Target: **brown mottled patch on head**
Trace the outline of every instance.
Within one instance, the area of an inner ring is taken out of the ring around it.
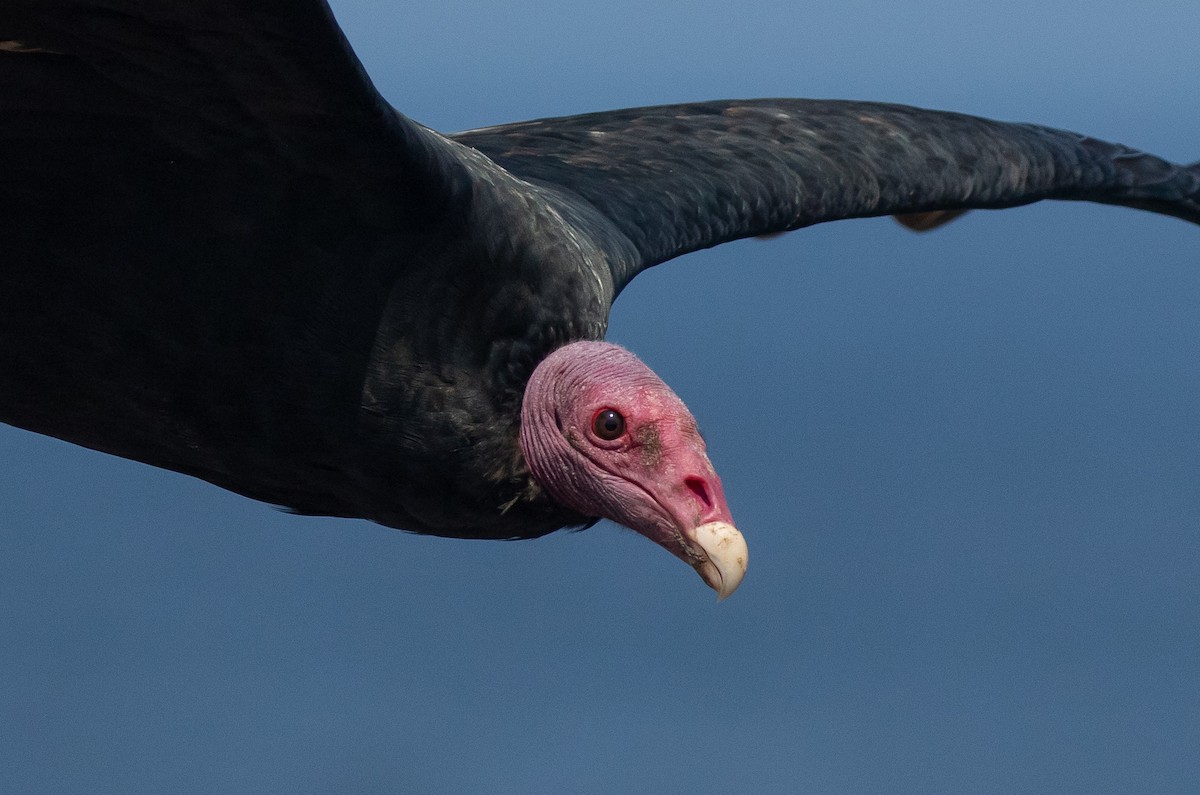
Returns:
[[[657,468],[662,458],[662,442],[657,426],[651,424],[640,427],[635,433],[643,463],[647,468]]]

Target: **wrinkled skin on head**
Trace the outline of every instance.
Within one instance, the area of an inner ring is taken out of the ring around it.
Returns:
[[[745,541],[734,527],[719,478],[709,460],[694,418],[680,399],[632,353],[610,343],[582,341],[559,348],[538,365],[526,388],[522,406],[521,449],[535,481],[556,501],[587,516],[607,518],[643,534],[695,568],[722,599],[734,591],[745,573],[748,557]]]

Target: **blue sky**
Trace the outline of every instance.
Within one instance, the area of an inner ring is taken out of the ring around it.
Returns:
[[[971,215],[933,234],[915,236],[887,220],[846,222],[695,254],[641,275],[615,305],[609,337],[639,353],[693,408],[752,554],[742,590],[720,606],[691,570],[644,539],[610,524],[527,543],[488,543],[419,538],[354,521],[292,517],[198,481],[0,426],[0,789],[7,791],[795,792],[800,791],[1196,791],[1200,777],[1200,229],[1170,218],[1093,205],[1047,205]],[[407,115],[442,131],[616,107],[729,97],[810,96],[893,101],[1076,129],[1184,162],[1200,159],[1195,3],[797,3],[413,4],[338,1],[334,8],[381,91]]]

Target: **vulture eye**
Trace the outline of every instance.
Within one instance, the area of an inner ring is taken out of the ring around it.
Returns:
[[[593,421],[593,433],[602,440],[611,441],[620,437],[625,432],[625,418],[617,411],[610,408],[599,410]]]

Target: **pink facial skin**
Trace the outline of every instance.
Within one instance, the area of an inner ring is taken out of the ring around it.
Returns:
[[[691,565],[724,598],[736,587],[746,566],[745,545],[733,524],[720,481],[708,458],[695,421],[683,402],[633,354],[609,342],[574,342],[553,352],[537,367],[526,388],[523,401],[520,445],[534,479],[555,501],[586,515],[610,519],[643,534]]]

